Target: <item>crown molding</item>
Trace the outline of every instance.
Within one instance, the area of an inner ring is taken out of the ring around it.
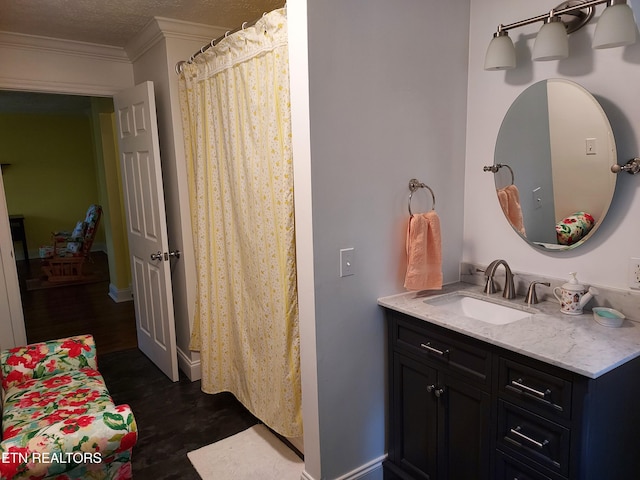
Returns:
[[[135,62],[140,57],[161,40],[168,38],[193,41],[201,43],[209,42],[212,39],[224,34],[228,29],[224,27],[214,26],[160,17],[153,17],[145,26],[126,46],[125,50],[131,62]]]
[[[60,93],[76,95],[101,96],[112,96],[122,90],[131,86],[130,84],[107,85],[96,85],[95,83],[77,82],[66,82],[54,81],[47,79],[43,80],[27,79],[0,75],[0,88],[8,90],[49,93]]]
[[[124,49],[120,47],[68,40],[39,36],[10,32],[0,31],[0,48],[3,47],[17,49],[43,51],[63,55],[96,58],[104,60],[119,62],[130,63],[129,59]]]

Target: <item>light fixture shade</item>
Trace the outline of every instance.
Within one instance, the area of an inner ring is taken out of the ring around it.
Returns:
[[[533,48],[532,59],[536,61],[543,61],[563,59],[568,57],[568,38],[564,23],[555,17],[552,17],[551,21],[543,25],[537,35]]]
[[[485,70],[505,70],[515,68],[516,64],[516,57],[514,44],[506,32],[499,32],[494,36],[489,45],[486,53],[484,67]]]
[[[625,2],[619,4],[611,5],[604,9],[597,23],[594,35],[592,46],[595,49],[609,48],[628,45],[635,43],[637,29],[632,10]]]

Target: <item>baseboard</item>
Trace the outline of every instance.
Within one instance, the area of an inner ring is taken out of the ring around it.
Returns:
[[[201,379],[201,363],[200,359],[194,360],[188,355],[179,348],[177,348],[178,360],[178,366],[181,371],[192,381],[196,381]]]
[[[108,255],[108,251],[107,246],[105,242],[94,242],[91,248],[91,252],[102,252]]]
[[[118,289],[115,285],[110,283],[109,286],[109,291],[108,295],[114,302],[119,303],[133,300],[132,289],[130,285],[128,288],[122,289]]]
[[[347,473],[336,478],[335,480],[383,480],[383,473],[382,462],[387,458],[386,454],[369,462]],[[301,480],[316,480],[304,470],[301,476]]]

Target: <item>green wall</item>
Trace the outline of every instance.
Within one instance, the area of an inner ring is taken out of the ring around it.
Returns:
[[[90,119],[88,115],[0,114],[0,163],[9,164],[2,167],[9,214],[21,214],[25,216],[25,228],[30,256],[36,257],[39,246],[51,244],[51,231],[72,230],[77,222],[84,219],[88,205],[99,202],[99,197]],[[94,243],[94,249],[105,246],[104,226],[101,225]],[[21,245],[15,244],[17,258],[23,258]]]

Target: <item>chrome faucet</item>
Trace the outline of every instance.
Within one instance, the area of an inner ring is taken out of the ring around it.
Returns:
[[[484,288],[484,292],[490,294],[497,291],[494,279],[495,272],[498,266],[503,265],[505,268],[505,283],[503,293],[503,298],[512,299],[516,297],[513,274],[509,266],[506,261],[501,258],[490,263],[485,272],[486,279],[486,283]]]

